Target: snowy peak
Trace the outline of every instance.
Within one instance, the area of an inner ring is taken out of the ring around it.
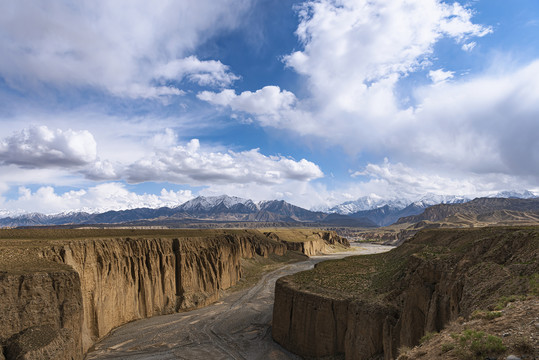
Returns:
[[[499,192],[496,194],[489,197],[504,198],[512,198],[529,199],[538,197],[532,192],[527,190],[512,190],[510,191],[505,191]]]
[[[178,210],[189,212],[205,212],[217,209],[228,210],[236,209],[244,207],[253,211],[259,210],[258,209],[257,205],[252,202],[252,200],[232,196],[223,195],[219,196],[208,196],[210,197],[200,196],[185,203],[177,207]]]
[[[459,204],[467,202],[473,199],[469,197],[464,196],[448,195],[441,195],[429,193],[417,201],[413,202],[413,205],[424,208],[434,205],[441,204]]]
[[[410,201],[403,199],[393,199],[387,200],[373,194],[368,196],[361,197],[356,200],[352,201],[348,201],[338,205],[326,210],[327,212],[340,214],[345,215],[356,213],[362,211],[372,210],[388,205],[390,208],[399,210],[404,208],[410,204]]]

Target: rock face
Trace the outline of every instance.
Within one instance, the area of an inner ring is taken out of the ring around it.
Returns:
[[[73,238],[51,241],[12,240],[8,241],[0,240],[0,343],[0,358],[13,359],[82,359],[84,353],[99,339],[116,327],[137,319],[202,307],[217,300],[221,291],[234,285],[241,277],[241,259],[273,254],[284,255],[287,250],[286,244],[271,239],[257,231],[240,230],[234,231],[209,230],[205,231],[185,231],[175,237],[171,234],[139,237],[132,236],[126,237]],[[328,239],[335,235],[327,233]]]
[[[528,293],[532,277],[539,272],[539,228],[500,228],[469,230],[434,230],[424,231],[391,252],[367,257],[353,257],[333,262],[321,263],[313,270],[279,279],[276,284],[272,331],[273,339],[294,353],[307,357],[319,357],[341,355],[348,359],[396,358],[399,347],[417,345],[424,333],[440,331],[450,320],[470,315],[473,310],[484,308],[495,303],[501,296]]]

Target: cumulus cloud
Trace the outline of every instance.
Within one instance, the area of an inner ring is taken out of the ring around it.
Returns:
[[[226,89],[218,93],[207,91],[200,92],[197,96],[200,99],[219,106],[228,106],[232,111],[245,112],[257,115],[259,120],[265,125],[277,125],[284,113],[290,111],[297,100],[294,94],[286,90],[282,90],[277,86],[266,86],[254,92],[245,91],[238,95],[231,89]]]
[[[15,133],[1,140],[0,141],[0,164],[5,165],[16,165],[28,168],[71,167],[85,165],[94,162],[97,156],[97,145],[91,133],[87,131],[59,130],[52,130],[45,126],[32,127]]]
[[[177,183],[195,185],[204,185],[220,183],[226,183],[243,184],[247,183],[270,184],[276,184],[291,180],[302,181],[309,181],[324,176],[318,165],[304,159],[298,161],[280,156],[267,156],[260,153],[258,149],[239,152],[230,151],[226,152],[215,152],[202,149],[198,139],[193,139],[184,146],[178,146],[156,151],[153,157],[140,159],[127,167],[123,174],[127,181],[135,183],[147,181],[167,181]]]
[[[477,43],[473,41],[472,42],[466,43],[462,45],[462,50],[467,51],[465,52],[470,52],[476,47]]]
[[[155,72],[157,78],[168,79],[176,79],[180,80],[185,78],[202,86],[226,86],[239,79],[240,78],[229,71],[229,67],[223,64],[219,61],[212,60],[206,61],[201,61],[194,56],[190,56],[185,58],[171,61],[157,68]]]
[[[79,211],[100,212],[145,207],[156,208],[166,206],[176,206],[195,197],[190,190],[183,190],[175,191],[164,189],[158,194],[138,194],[127,190],[123,184],[114,182],[101,184],[85,189],[73,190],[58,194],[53,187],[47,186],[40,187],[35,192],[26,187],[20,187],[18,197],[8,201],[0,199],[0,206],[6,215],[9,212],[14,213],[37,212],[49,214],[71,211]]]
[[[75,3],[22,1],[4,3],[0,17],[0,24],[2,55],[0,59],[0,74],[10,86],[20,89],[28,89],[42,83],[63,86],[95,86],[116,95],[137,98],[150,98],[172,95],[182,95],[183,91],[169,84],[170,81],[180,81],[185,77],[189,80],[202,85],[227,85],[238,77],[229,72],[227,67],[217,61],[202,61],[191,55],[195,47],[210,36],[224,29],[235,28],[244,11],[250,7],[250,0],[227,0],[216,2],[209,0],[202,0],[194,2],[176,1],[79,1]]]
[[[443,83],[449,79],[453,78],[454,71],[444,71],[443,69],[440,69],[436,70],[431,70],[428,75],[434,84]]]

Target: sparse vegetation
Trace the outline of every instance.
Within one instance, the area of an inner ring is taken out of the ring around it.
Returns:
[[[401,346],[398,351],[399,356],[398,356],[397,360],[411,360],[411,359],[408,354],[410,353],[411,349],[410,347],[406,346]]]
[[[500,311],[495,311],[479,310],[475,310],[472,314],[471,318],[474,319],[482,319],[491,320],[502,316],[502,312]]]
[[[427,332],[420,340],[420,344],[422,344],[430,340],[435,336],[438,334],[435,332]]]
[[[498,311],[502,310],[506,307],[508,303],[513,302],[518,300],[522,300],[526,299],[526,295],[510,295],[508,296],[502,296],[494,307],[494,310]]]
[[[446,344],[444,352],[453,351],[458,359],[467,360],[476,360],[483,359],[487,356],[493,356],[503,353],[506,349],[502,342],[502,339],[496,336],[484,332],[471,329],[467,329],[458,334],[451,334],[454,341],[452,349],[450,344]]]
[[[455,348],[455,344],[453,343],[443,343],[441,347],[441,352],[444,353],[448,352],[454,349]]]

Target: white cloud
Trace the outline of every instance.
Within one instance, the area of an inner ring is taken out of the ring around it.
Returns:
[[[239,79],[239,77],[229,72],[229,67],[223,64],[219,61],[212,60],[206,61],[201,61],[194,56],[190,56],[188,57],[171,61],[157,68],[155,72],[156,78],[169,79],[175,79],[180,80],[185,78],[202,86],[227,86],[232,84],[232,82]]]
[[[415,111],[415,122],[406,129],[400,128],[402,136],[408,139],[408,145],[400,144],[402,158],[414,159],[419,163],[443,165],[446,169],[451,168],[478,173],[501,173],[539,178],[539,139],[536,135],[539,131],[539,60],[529,65],[510,73],[479,77],[471,80],[448,84],[442,87],[429,86],[420,90],[417,94],[420,105]]]
[[[0,207],[6,213],[10,212],[14,213],[37,212],[49,214],[71,211],[83,211],[100,212],[145,207],[156,208],[166,206],[176,206],[194,197],[190,190],[183,190],[175,191],[163,189],[160,194],[137,194],[126,189],[122,183],[104,183],[86,189],[74,190],[58,194],[53,187],[45,186],[39,188],[33,192],[28,188],[20,186],[18,197],[12,200],[4,200],[0,198]]]
[[[387,156],[414,168],[436,167],[442,171],[462,170],[462,174],[508,174],[539,179],[539,139],[535,134],[539,134],[539,89],[539,61],[502,73],[498,71],[446,81],[455,73],[441,69],[428,72],[434,83],[412,90],[413,106],[403,107],[398,90],[399,81],[414,72],[432,67],[434,45],[443,38],[452,38],[457,44],[468,43],[470,38],[484,36],[491,32],[491,28],[472,23],[472,11],[456,2],[450,5],[437,0],[379,1],[323,0],[307,2],[300,10],[300,22],[296,32],[304,48],[284,57],[285,64],[303,76],[311,96],[299,100],[291,93],[273,87],[271,95],[259,96],[259,99],[279,99],[279,101],[250,101],[267,88],[237,95],[230,89],[219,93],[203,92],[198,97],[217,105],[228,105],[234,111],[250,113],[261,125],[288,129],[307,137],[314,136],[324,140],[319,143],[337,144],[353,154],[364,152],[378,156]]]
[[[443,83],[452,78],[453,78],[454,71],[444,71],[443,69],[440,69],[436,70],[431,70],[428,75],[434,84]]]
[[[45,126],[27,128],[0,140],[0,164],[7,165],[12,164],[28,168],[69,167],[85,165],[91,163],[96,160],[97,154],[97,146],[93,136],[87,131],[75,131],[71,130],[63,131],[59,129],[52,130]]]
[[[473,41],[473,42],[466,43],[462,45],[461,49],[467,52],[470,52],[476,47],[477,43]]]
[[[222,183],[244,184],[248,183],[269,184],[277,184],[289,181],[309,181],[324,176],[318,165],[304,159],[297,161],[280,156],[266,156],[260,153],[258,149],[239,152],[229,151],[225,153],[201,149],[198,139],[193,139],[184,146],[178,146],[156,151],[153,157],[141,159],[128,166],[122,176],[129,182],[137,183],[147,181],[165,181],[184,184],[197,185],[206,185]]]
[[[200,99],[219,106],[228,106],[234,111],[251,113],[257,115],[259,121],[266,125],[271,125],[276,126],[285,113],[291,109],[297,100],[294,94],[286,90],[282,90],[277,86],[266,86],[254,92],[245,91],[238,95],[236,95],[235,91],[230,89],[226,89],[218,93],[207,91],[200,92],[197,96]]]
[[[533,179],[499,173],[478,174],[455,171],[448,171],[441,166],[437,168],[426,168],[419,166],[411,167],[399,162],[393,163],[386,158],[382,163],[370,163],[360,170],[351,174],[352,180],[342,183],[337,190],[329,190],[323,187],[317,188],[317,194],[322,200],[318,202],[330,207],[348,201],[357,199],[364,196],[373,196],[385,199],[396,199],[414,201],[419,200],[427,194],[446,195],[459,195],[471,198],[491,195],[509,189],[528,189],[533,192],[538,193],[537,182]]]
[[[22,0],[4,3],[0,15],[0,43],[2,50],[0,61],[0,74],[9,85],[18,89],[34,88],[42,83],[60,86],[94,86],[119,96],[150,98],[166,95],[182,95],[182,90],[159,81],[178,80],[183,76],[202,85],[228,84],[237,77],[228,72],[226,66],[217,61],[201,61],[191,55],[197,45],[219,31],[236,27],[244,11],[250,7],[250,0],[227,0],[216,2],[211,0],[187,1],[96,1],[83,0],[72,3],[57,2],[53,3]]]
[[[458,41],[473,36],[485,36],[490,29],[471,23],[471,12],[457,3],[450,5],[434,0],[391,1],[387,0],[373,1],[361,1],[344,0],[307,2],[303,7],[301,13],[301,21],[296,32],[299,38],[304,44],[304,50],[295,52],[284,58],[285,63],[299,73],[307,76],[315,97],[319,99],[328,96],[334,101],[346,97],[340,102],[348,108],[357,109],[363,104],[354,107],[351,103],[367,93],[374,84],[389,80],[385,85],[391,88],[400,77],[422,66],[432,53],[434,44],[444,36],[452,37]]]

